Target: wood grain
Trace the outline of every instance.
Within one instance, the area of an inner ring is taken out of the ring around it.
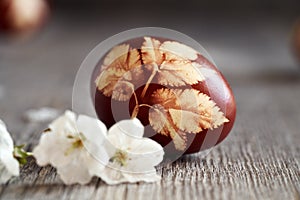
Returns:
[[[243,84],[234,85],[238,107],[238,113],[236,125],[229,138],[223,143],[210,151],[206,157],[199,154],[187,156],[173,163],[160,166],[158,170],[162,175],[162,181],[154,184],[139,183],[135,184],[123,184],[116,186],[110,186],[95,178],[91,183],[85,186],[76,185],[72,186],[64,186],[53,168],[49,166],[42,168],[37,166],[32,158],[21,170],[21,176],[12,180],[6,185],[1,185],[1,199],[8,199],[140,199],[262,199],[299,199],[300,181],[299,163],[300,159],[300,138],[299,133],[300,111],[299,101],[300,93],[294,91],[300,91],[300,80],[296,83],[261,83],[254,85]],[[26,125],[22,132],[14,135],[17,145],[29,141],[29,150],[36,144],[41,132],[47,124],[30,124]]]
[[[173,163],[164,164],[158,167],[158,171],[162,176],[161,182],[150,184],[141,183],[110,186],[95,177],[89,185],[79,185],[65,186],[61,181],[52,166],[42,167],[37,166],[34,159],[30,159],[28,163],[21,168],[21,175],[0,186],[0,199],[26,199],[30,200],[49,199],[140,199],[181,199],[251,199],[300,200],[300,81],[300,75],[287,67],[274,67],[273,71],[263,70],[258,70],[259,66],[255,66],[255,70],[245,69],[247,73],[241,74],[242,69],[235,73],[231,71],[224,71],[232,85],[236,97],[238,109],[235,127],[226,140],[207,154],[203,153],[187,156]],[[91,37],[81,36],[82,32],[72,26],[62,29],[58,23],[54,23],[51,27],[49,35],[44,36],[28,45],[13,44],[0,46],[0,84],[1,88],[0,105],[0,116],[7,124],[16,144],[27,143],[29,151],[37,144],[41,131],[45,129],[48,124],[27,123],[21,117],[27,109],[48,106],[63,110],[70,108],[72,87],[77,68],[88,52],[98,41],[97,30]],[[248,66],[254,63],[243,63]],[[40,50],[46,48],[46,52]]]

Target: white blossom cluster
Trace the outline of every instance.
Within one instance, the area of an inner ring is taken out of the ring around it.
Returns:
[[[117,184],[127,182],[152,182],[160,180],[161,177],[157,174],[155,167],[163,160],[164,152],[162,146],[148,138],[143,137],[144,131],[144,127],[137,118],[119,121],[108,130],[104,124],[100,120],[83,115],[76,116],[76,114],[70,111],[66,111],[63,115],[59,117],[50,124],[48,129],[44,131],[37,146],[32,151],[38,165],[44,166],[49,164],[56,168],[60,177],[65,184],[87,184],[94,176],[100,178],[108,184]],[[0,122],[0,179],[1,183],[6,182],[11,176],[18,176],[19,172],[19,165],[13,154],[13,145],[12,140],[3,122]]]

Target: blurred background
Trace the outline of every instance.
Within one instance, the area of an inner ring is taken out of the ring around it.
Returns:
[[[33,0],[0,0],[3,4],[0,9],[0,19],[2,26],[0,37],[0,117],[7,119],[9,125],[17,121],[18,116],[10,114],[21,112],[29,108],[49,105],[64,109],[71,106],[71,99],[73,82],[77,71],[85,57],[98,43],[111,36],[125,30],[139,27],[150,26],[169,28],[185,33],[203,45],[232,85],[234,91],[241,85],[276,80],[299,80],[299,65],[295,48],[297,42],[295,38],[296,22],[300,16],[300,0],[287,0],[283,1],[275,0],[231,0],[227,1],[215,0],[206,1],[200,0],[189,0],[181,1],[167,0],[161,1],[155,0],[60,0],[44,1],[42,6],[31,7],[25,4]],[[20,19],[25,19],[21,11],[23,7],[27,16],[33,15],[33,21],[38,18],[38,22],[28,25],[22,26]],[[13,1],[20,4],[18,11],[13,14],[7,14],[11,8],[7,5]],[[14,15],[19,15],[18,28],[14,27],[12,17]],[[21,125],[9,126],[18,131]]]

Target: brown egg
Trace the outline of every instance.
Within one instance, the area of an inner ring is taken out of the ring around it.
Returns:
[[[292,43],[294,50],[295,54],[299,61],[300,61],[300,19],[296,22],[293,35],[293,45]]]
[[[91,91],[97,115],[108,127],[121,120],[133,117],[137,117],[145,127],[145,135],[161,144],[168,155],[174,154],[178,155],[194,153],[213,147],[225,139],[233,127],[236,113],[236,106],[232,90],[222,74],[208,59],[193,49],[181,43],[163,38],[146,37],[129,40],[111,49],[95,68],[91,81],[92,85]]]
[[[2,0],[0,3],[0,31],[12,34],[20,35],[29,34],[34,32],[41,28],[49,14],[49,8],[48,3],[44,0]]]

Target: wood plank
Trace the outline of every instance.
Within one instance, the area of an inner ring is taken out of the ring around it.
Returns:
[[[1,187],[1,199],[55,199],[59,198],[64,199],[191,199],[199,198],[208,199],[299,199],[300,181],[300,172],[299,167],[300,155],[299,151],[300,138],[299,134],[300,108],[297,104],[300,94],[294,92],[300,89],[300,84],[283,84],[277,85],[264,83],[253,86],[245,85],[235,86],[239,111],[235,128],[228,139],[204,157],[200,154],[186,156],[173,163],[160,166],[158,170],[163,175],[162,182],[151,184],[140,183],[136,184],[123,184],[115,186],[110,186],[96,178],[89,184],[85,186],[76,185],[70,186],[63,185],[53,168],[49,166],[42,168],[38,167],[33,158],[22,168],[20,177],[13,180],[7,185]],[[21,137],[16,140],[23,141],[30,141],[31,147],[37,143],[40,133],[46,126],[45,124],[29,124]]]

